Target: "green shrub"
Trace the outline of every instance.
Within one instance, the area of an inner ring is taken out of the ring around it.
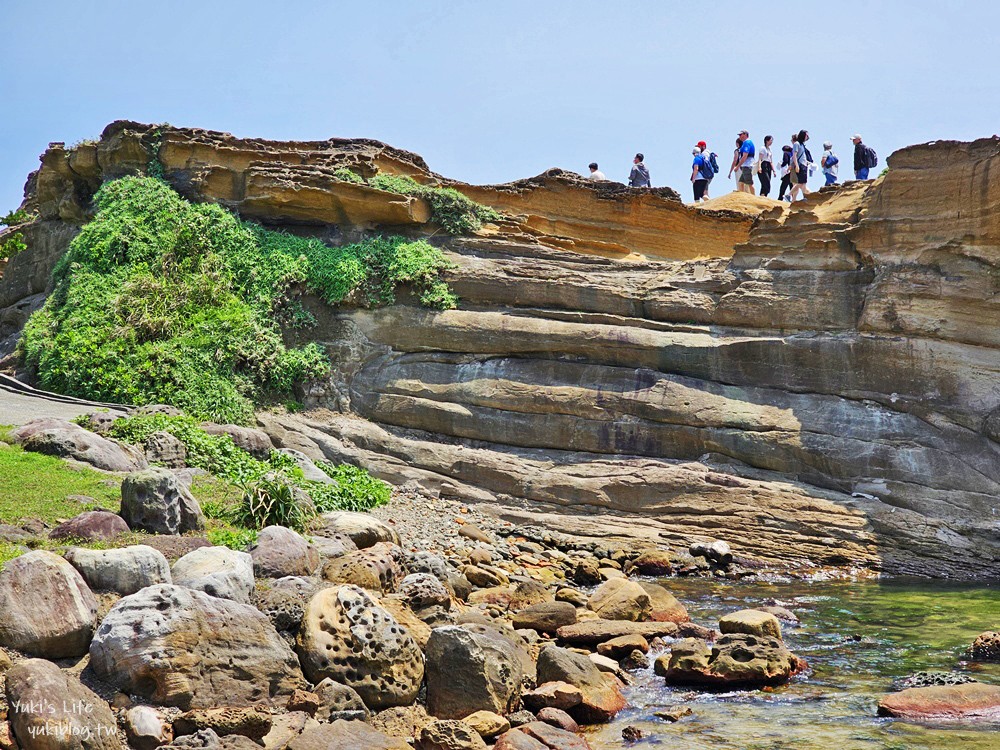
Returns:
[[[324,484],[316,482],[310,494],[318,511],[325,512],[340,510],[365,511],[388,503],[391,495],[391,485],[372,476],[364,469],[347,464],[337,465],[327,462],[320,462],[316,465],[335,480],[335,484]]]
[[[354,172],[350,169],[345,167],[334,169],[334,177],[339,180],[356,184],[363,184],[364,180],[361,176]]]
[[[206,536],[210,543],[215,546],[224,546],[237,551],[243,551],[255,543],[257,539],[257,529],[237,528],[222,526],[207,529]]]
[[[20,230],[10,233],[0,240],[0,260],[8,260],[28,247]],[[35,219],[34,215],[21,209],[16,209],[1,217],[0,218],[0,227],[12,227],[27,223]]]
[[[244,222],[217,205],[188,203],[161,180],[148,177],[127,177],[104,184],[95,197],[96,217],[81,230],[53,272],[54,291],[44,306],[30,318],[19,345],[23,361],[36,371],[42,387],[70,395],[128,404],[169,403],[198,418],[221,422],[250,423],[256,406],[289,398],[295,385],[326,377],[330,362],[317,344],[291,349],[283,344],[279,322],[297,328],[316,324],[298,300],[303,291],[313,290],[331,305],[350,299],[369,305],[391,304],[398,284],[410,284],[421,300],[436,308],[454,306],[455,300],[439,277],[449,266],[442,253],[425,242],[382,237],[338,248]]]
[[[247,485],[242,499],[231,515],[234,522],[244,527],[258,530],[270,525],[278,525],[304,532],[315,513],[308,510],[308,498],[302,497],[305,493],[297,487],[289,477],[280,472],[272,472]]]
[[[422,198],[430,204],[433,221],[438,224],[447,232],[454,235],[466,234],[480,229],[483,222],[498,221],[502,215],[493,209],[474,202],[454,188],[424,186],[407,176],[379,174],[369,180],[369,186],[390,192]]]

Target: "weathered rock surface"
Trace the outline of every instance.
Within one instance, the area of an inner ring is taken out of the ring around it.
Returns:
[[[723,635],[711,645],[700,639],[689,638],[678,641],[672,645],[670,655],[657,659],[656,672],[666,678],[667,684],[738,687],[757,687],[782,684],[806,667],[805,661],[791,653],[779,638],[736,633]]]
[[[104,550],[94,550],[83,548],[72,548],[66,552],[65,558],[81,575],[92,590],[109,591],[124,595],[132,594],[147,586],[172,582],[170,567],[165,556],[154,548],[144,545],[135,545],[123,548]]]
[[[319,554],[313,546],[294,530],[279,526],[270,526],[260,530],[255,544],[250,551],[253,562],[253,572],[257,577],[278,578],[289,576],[308,576],[314,573],[320,562]]]
[[[673,637],[678,635],[678,625],[672,622],[648,622],[636,623],[628,621],[602,620],[592,620],[560,627],[557,631],[560,640],[570,644],[581,645],[596,645],[615,638],[631,635],[639,635],[646,638],[665,637]]]
[[[516,646],[502,635],[494,631],[475,633],[460,626],[446,626],[433,629],[426,650],[427,710],[432,716],[445,719],[462,719],[477,711],[488,711],[503,715],[510,713],[515,707],[521,694],[523,666],[516,652]]]
[[[247,706],[221,706],[210,708],[195,709],[185,712],[173,720],[174,735],[190,735],[204,729],[212,729],[218,736],[241,735],[257,741],[271,730],[272,720],[269,714]]]
[[[757,609],[746,609],[724,615],[719,621],[719,629],[721,633],[740,633],[775,638],[780,640],[782,636],[780,623],[775,615]]]
[[[649,619],[652,609],[650,596],[639,584],[623,578],[615,578],[607,581],[598,587],[590,597],[587,606],[600,617],[607,620],[624,620],[636,622]]]
[[[410,704],[415,700],[424,676],[423,656],[415,641],[404,628],[367,593],[358,587],[345,585],[322,590],[313,596],[306,609],[298,639],[297,648],[305,675],[315,684],[328,677],[355,689],[368,707],[374,710]]]
[[[415,746],[417,750],[487,750],[487,746],[478,732],[471,726],[463,721],[455,720],[437,720],[423,728]]]
[[[90,647],[90,663],[96,673],[109,684],[161,704],[185,709],[269,702],[305,685],[297,658],[263,613],[249,606],[175,585],[155,585],[119,600],[105,617]]]
[[[973,643],[969,648],[967,654],[970,659],[976,661],[996,662],[1000,661],[1000,631],[986,631],[977,636]]]
[[[53,659],[79,656],[86,653],[96,626],[98,602],[84,580],[68,561],[50,552],[35,550],[6,563],[0,574],[0,645],[20,650],[32,655]]]
[[[146,464],[144,457],[134,449],[89,431],[71,422],[52,418],[38,418],[16,429],[11,434],[11,438],[26,450],[78,460],[103,470],[129,472],[144,468]]]
[[[328,535],[342,534],[350,538],[359,549],[369,548],[381,542],[398,545],[400,540],[397,532],[387,524],[367,514],[348,511],[336,511],[322,514],[323,532]]]
[[[125,713],[124,725],[127,741],[130,747],[136,750],[152,750],[173,740],[173,726],[166,721],[158,710],[149,706],[140,705],[131,708]]]
[[[131,529],[142,530],[157,534],[175,534],[204,529],[205,521],[199,503],[168,469],[152,468],[128,475],[122,482],[122,501],[120,514]]]
[[[130,530],[127,524],[119,515],[103,510],[95,510],[82,513],[54,527],[49,534],[50,538],[61,539],[79,539],[91,541],[99,540],[108,541]]]
[[[331,724],[325,724],[306,730],[288,743],[287,750],[331,750],[339,748],[355,750],[412,750],[411,746],[403,739],[388,736],[360,721],[337,720]]]
[[[402,557],[400,548],[394,544],[380,542],[369,547],[329,560],[323,568],[322,574],[325,579],[334,583],[349,584],[377,592],[393,592],[403,576],[399,561]]]
[[[879,702],[878,715],[912,719],[934,720],[951,719],[978,719],[995,720],[1000,719],[1000,686],[971,682],[965,684],[910,688],[887,696]]]
[[[1000,146],[995,138],[969,143],[937,141],[894,153],[885,177],[818,192],[796,206],[743,213],[685,208],[670,190],[634,191],[612,183],[590,184],[559,170],[504,186],[454,186],[475,199],[517,216],[487,233],[444,240],[461,309],[439,312],[401,305],[379,310],[337,309],[305,300],[319,322],[317,335],[338,361],[329,383],[309,395],[307,405],[336,409],[260,418],[273,442],[311,457],[361,464],[392,480],[412,480],[469,500],[501,500],[510,516],[600,538],[672,545],[725,538],[735,555],[782,564],[861,565],[897,573],[995,578],[1000,574],[995,507],[1000,491],[1000,401],[997,327],[981,324],[997,317],[1000,228],[998,213]],[[216,202],[273,225],[316,229],[337,236],[374,225],[432,232],[425,202],[336,180],[337,167],[439,180],[419,157],[369,140],[275,143],[192,129],[163,128],[159,155],[166,179],[189,198]],[[154,126],[118,121],[107,128],[97,145],[52,145],[29,184],[26,204],[41,216],[24,231],[30,249],[11,260],[0,284],[0,341],[8,352],[30,306],[38,303],[53,265],[92,210],[89,199],[104,179],[146,169]]]
[[[213,546],[198,548],[188,553],[175,562],[171,569],[172,580],[176,585],[204,592],[213,596],[249,604],[254,585],[254,569],[251,555],[224,547]]]
[[[64,672],[57,665],[43,659],[30,659],[21,662],[6,673],[6,698],[9,709],[9,720],[15,737],[24,750],[119,750],[122,746],[118,736],[117,722],[108,704],[76,678]]]
[[[579,689],[583,697],[579,704],[569,709],[569,713],[580,723],[597,723],[606,722],[625,707],[625,699],[620,690],[620,684],[616,678],[600,671],[587,656],[552,645],[542,648],[538,658],[537,669],[538,682],[565,682]]]

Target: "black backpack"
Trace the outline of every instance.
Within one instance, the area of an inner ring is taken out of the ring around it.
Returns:
[[[714,175],[719,173],[720,169],[717,159],[717,155],[715,152],[711,152],[708,158],[709,164]]]
[[[875,168],[878,164],[878,158],[875,150],[870,147],[866,146],[864,148],[863,158],[864,164],[866,168]]]

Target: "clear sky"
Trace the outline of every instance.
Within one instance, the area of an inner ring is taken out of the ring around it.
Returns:
[[[625,180],[635,151],[643,150],[655,185],[673,185],[688,199],[691,145],[703,138],[727,160],[737,131],[745,126],[758,145],[766,131],[781,144],[800,127],[811,130],[813,151],[828,137],[850,166],[850,134],[860,131],[882,158],[903,145],[937,139],[972,139],[1000,132],[1000,7],[993,1],[857,0],[818,2],[609,2],[605,0],[384,0],[344,1],[184,0],[2,0],[4,39],[0,47],[0,214],[19,203],[25,178],[48,142],[94,138],[115,118],[193,126],[276,139],[321,139],[332,136],[372,137],[422,154],[435,172],[471,182],[500,182],[533,175],[553,166],[582,171],[595,159],[611,179]]]

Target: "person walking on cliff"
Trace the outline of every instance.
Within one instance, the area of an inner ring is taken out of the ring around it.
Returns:
[[[707,162],[710,168],[708,171],[709,174],[705,188],[704,197],[706,201],[710,199],[710,191],[711,183],[715,176],[719,171],[719,166],[717,160],[717,154],[708,150],[706,141],[699,141],[697,145]]]
[[[797,134],[791,135],[791,145],[784,145],[782,148],[782,160],[780,168],[781,179],[778,200],[786,200],[785,192],[790,190],[792,175],[792,165],[793,147],[797,139]],[[787,200],[791,201],[790,194]]]
[[[821,165],[822,171],[825,177],[825,185],[836,184],[838,177],[839,163],[839,159],[832,149],[832,142],[827,141],[823,143],[824,151],[821,158]]]
[[[730,173],[730,178],[735,170],[738,174],[737,190],[745,192],[755,196],[755,190],[753,182],[753,166],[755,154],[755,148],[753,143],[749,138],[748,130],[741,130],[737,138],[738,149],[736,155],[734,166]]]
[[[697,203],[705,199],[707,186],[710,179],[709,174],[714,176],[708,155],[703,152],[700,147],[696,145],[692,151],[694,158],[692,168],[691,181],[693,185],[694,201]]]
[[[756,169],[760,183],[760,195],[764,197],[768,197],[771,187],[771,182],[772,176],[775,172],[773,164],[773,159],[771,149],[773,138],[770,134],[764,137],[763,147],[759,152],[757,156]]]
[[[877,166],[878,162],[877,156],[874,150],[864,144],[860,134],[855,134],[852,138],[855,147],[854,152],[854,167],[855,175],[857,180],[867,180],[869,177],[869,170]]]
[[[795,202],[797,193],[803,198],[809,194],[807,185],[809,169],[811,158],[805,144],[809,137],[808,131],[802,129],[797,135],[793,148],[791,168],[792,177],[791,201]]]
[[[633,167],[630,174],[629,181],[629,186],[637,188],[647,188],[651,187],[650,175],[648,170],[644,163],[644,155],[641,153],[637,153],[633,161]]]
[[[589,163],[589,168],[590,172],[587,179],[594,181],[606,181],[607,179],[603,172],[600,171],[596,162]]]

